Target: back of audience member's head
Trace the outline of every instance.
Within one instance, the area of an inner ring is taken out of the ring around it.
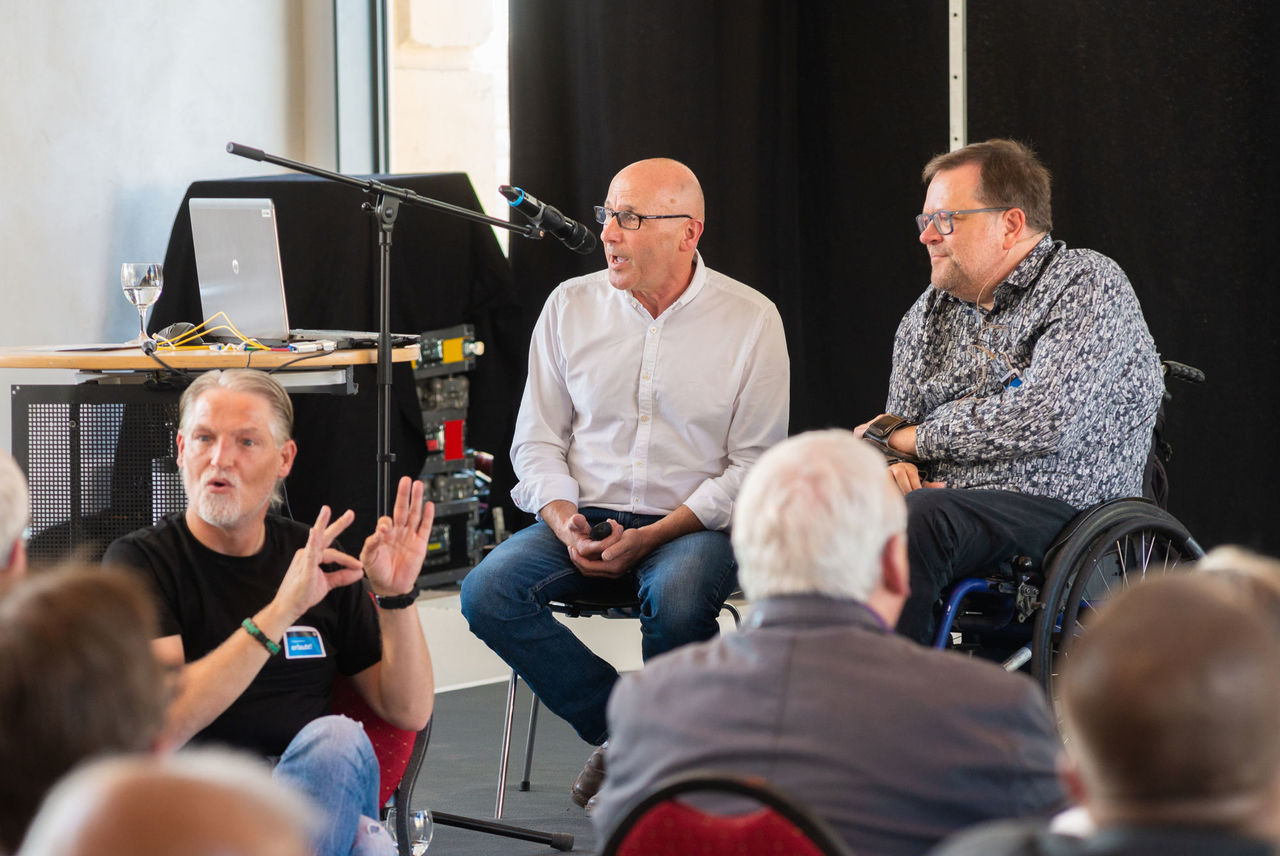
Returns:
[[[1227,545],[1214,548],[1195,564],[1195,570],[1209,573],[1233,587],[1241,600],[1261,610],[1267,618],[1273,622],[1280,634],[1280,561],[1237,546]]]
[[[1127,824],[1190,825],[1214,827],[1245,834],[1272,834],[1280,796],[1280,651],[1273,626],[1255,609],[1248,608],[1227,584],[1209,575],[1173,574],[1134,586],[1105,607],[1073,648],[1063,675],[1062,701],[1069,759],[1066,769],[1069,786],[1086,805],[1100,827]]]
[[[29,495],[26,479],[14,459],[7,453],[0,450],[0,584],[8,577],[21,575],[25,571],[26,555],[23,534],[29,520]]]
[[[101,753],[152,749],[161,731],[166,705],[162,671],[150,648],[156,620],[148,596],[141,583],[122,573],[90,566],[50,570],[13,582],[0,599],[0,852],[13,852],[44,794],[54,782],[82,759]]]
[[[731,539],[739,566],[738,577],[745,594],[753,600],[780,595],[807,593],[865,601],[881,580],[881,560],[890,538],[905,531],[906,515],[903,499],[886,478],[883,458],[850,431],[834,429],[804,433],[790,438],[767,451],[750,470],[736,499]]]
[[[309,841],[316,817],[300,796],[273,781],[262,762],[226,751],[203,749],[158,756],[101,759],[77,769],[53,789],[34,820],[18,856],[169,856],[180,853],[189,856],[302,856],[311,852]]]

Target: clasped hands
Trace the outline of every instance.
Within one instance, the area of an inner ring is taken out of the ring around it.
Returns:
[[[921,478],[918,465],[907,461],[897,461],[889,464],[888,471],[890,479],[904,495],[919,488],[939,488],[947,486],[945,482],[925,480]],[[917,433],[917,425],[905,424],[892,432],[885,440],[889,448],[913,457],[917,455],[916,437]],[[853,430],[857,437],[862,438],[873,419],[856,426]]]
[[[359,559],[331,546],[338,535],[347,529],[354,519],[354,512],[350,510],[331,522],[331,510],[327,505],[322,507],[309,533],[306,545],[296,552],[277,592],[276,600],[296,617],[317,604],[333,589],[355,583],[367,574],[374,594],[381,596],[405,594],[413,589],[425,558],[434,514],[434,503],[423,501],[424,487],[422,482],[403,477],[399,482],[392,517],[381,516],[374,531],[365,541]],[[337,570],[323,571],[322,565],[337,565]]]

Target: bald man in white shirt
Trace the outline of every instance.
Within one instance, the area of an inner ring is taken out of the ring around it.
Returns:
[[[698,180],[687,166],[669,159],[649,159],[626,166],[612,181],[605,204],[595,209],[608,269],[562,283],[548,298],[532,337],[529,370],[511,453],[519,481],[511,495],[518,507],[538,515],[538,522],[500,545],[464,580],[461,605],[473,631],[520,674],[549,709],[567,720],[584,740],[598,747],[608,739],[604,708],[618,673],[555,620],[547,605],[551,599],[636,595],[641,603],[644,659],[714,635],[719,607],[736,585],[736,567],[727,533],[735,497],[747,469],[765,450],[787,436],[790,364],[777,307],[756,290],[707,268],[696,248],[704,227],[704,202]],[[600,782],[579,778],[573,790],[574,801],[584,805]],[[608,535],[592,541],[591,528],[607,520]],[[602,758],[594,752],[587,769],[603,770]]]

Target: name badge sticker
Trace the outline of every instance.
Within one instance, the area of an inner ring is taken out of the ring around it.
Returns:
[[[303,659],[322,658],[326,656],[322,637],[315,628],[304,626],[292,626],[286,630],[284,637],[284,651],[287,659]]]

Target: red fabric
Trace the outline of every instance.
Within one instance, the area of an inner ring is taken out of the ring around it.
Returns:
[[[348,679],[339,677],[334,686],[333,713],[347,716],[362,723],[371,742],[380,765],[380,781],[379,806],[384,805],[399,785],[407,767],[417,736],[416,732],[400,729],[388,723],[377,714],[358,693]]]
[[[772,809],[762,808],[746,814],[727,816],[711,815],[674,800],[659,804],[642,816],[628,833],[617,851],[618,856],[747,856],[822,856],[822,851],[815,846],[806,835]]]

